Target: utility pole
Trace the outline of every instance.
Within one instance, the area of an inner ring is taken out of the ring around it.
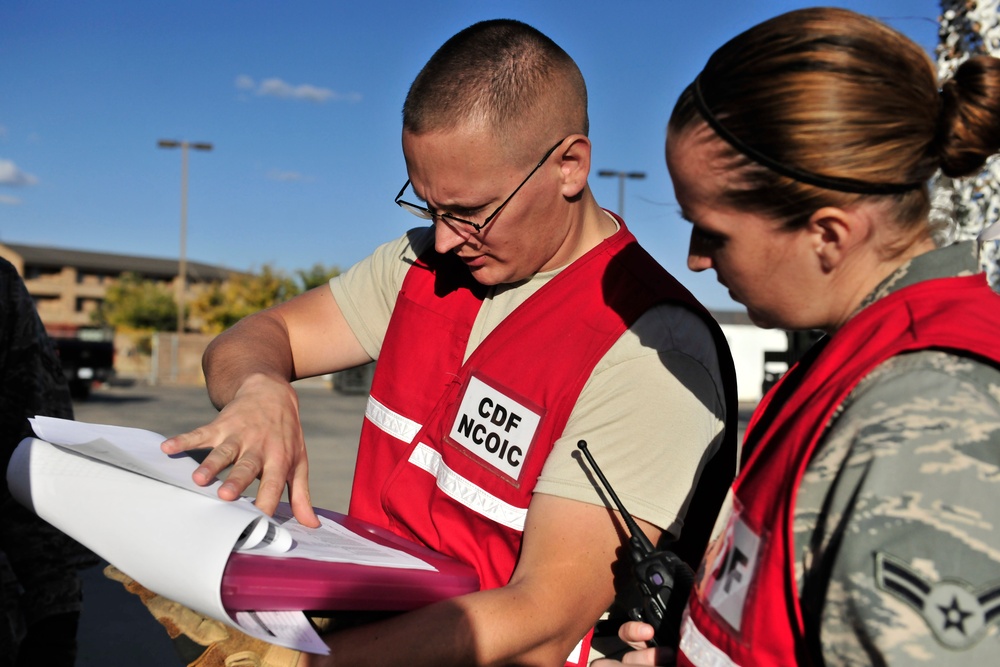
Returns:
[[[619,202],[617,211],[618,215],[624,218],[624,205],[625,179],[645,179],[646,173],[637,171],[629,172],[610,170],[600,170],[597,174],[601,177],[613,177],[618,178],[619,182],[618,193]]]
[[[178,276],[176,289],[178,342],[185,329],[185,299],[187,276],[186,244],[187,230],[187,193],[188,171],[188,149],[210,151],[213,147],[211,143],[201,142],[192,142],[160,139],[157,144],[161,148],[180,148],[182,157],[181,184],[180,242]]]

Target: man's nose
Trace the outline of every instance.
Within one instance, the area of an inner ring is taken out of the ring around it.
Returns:
[[[458,231],[441,218],[434,219],[435,243],[435,250],[439,253],[444,254],[453,250],[467,241],[470,235]]]

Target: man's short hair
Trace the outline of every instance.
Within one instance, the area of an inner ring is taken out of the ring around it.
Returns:
[[[546,131],[546,141],[554,141],[560,137],[547,137],[547,133],[586,134],[589,129],[586,86],[578,67],[565,51],[549,38],[531,26],[514,20],[496,19],[477,23],[459,32],[442,45],[423,68],[412,84],[403,107],[403,130],[417,134],[437,130],[449,130],[465,124],[480,125],[501,139],[536,135]]]

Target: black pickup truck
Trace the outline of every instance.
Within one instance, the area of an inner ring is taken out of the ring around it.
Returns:
[[[95,382],[102,383],[112,378],[114,373],[114,353],[113,332],[97,329],[80,329],[72,334],[49,332],[54,343],[73,398],[86,399],[90,394]]]

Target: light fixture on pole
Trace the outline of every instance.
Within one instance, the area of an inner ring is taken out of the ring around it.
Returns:
[[[185,326],[185,297],[187,277],[186,248],[187,224],[187,192],[188,170],[188,149],[210,151],[213,147],[211,143],[168,140],[160,139],[157,144],[161,148],[180,148],[182,156],[181,185],[180,246],[178,276],[176,291],[176,299],[178,311],[177,318],[177,330],[178,336],[184,332]]]
[[[619,196],[618,215],[624,218],[624,201],[625,179],[644,179],[647,173],[638,171],[628,172],[613,170],[600,170],[597,174],[601,177],[616,177],[619,181]]]

